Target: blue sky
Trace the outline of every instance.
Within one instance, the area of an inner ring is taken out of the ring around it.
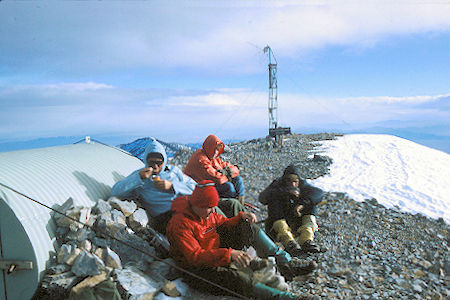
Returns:
[[[112,144],[127,143],[138,137],[151,136],[170,142],[200,142],[211,132],[225,139],[247,139],[267,136],[268,128],[267,98],[268,94],[267,56],[263,51],[264,46],[270,45],[278,63],[278,119],[281,126],[290,126],[295,133],[328,131],[382,133],[394,134],[450,152],[450,5],[446,1],[366,1],[362,4],[351,1],[123,1],[0,2],[0,152],[24,147],[23,141],[48,139],[56,141],[55,137],[73,137],[74,141],[85,135]]]

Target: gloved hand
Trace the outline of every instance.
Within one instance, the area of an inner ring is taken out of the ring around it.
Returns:
[[[300,202],[299,201],[300,191],[298,187],[286,187],[282,189],[282,197],[285,199],[289,200],[289,201],[291,204]]]
[[[222,174],[228,178],[230,180],[231,180],[233,172],[232,172],[231,168],[227,166],[228,167],[222,168],[224,169],[219,169],[218,172]]]
[[[287,191],[291,197],[291,198],[293,197],[294,198],[298,198],[300,195],[300,189],[297,187],[289,187],[287,190]]]
[[[297,205],[295,208],[295,213],[297,216],[301,216],[302,214],[302,210],[304,209],[304,205],[300,204],[301,205]]]

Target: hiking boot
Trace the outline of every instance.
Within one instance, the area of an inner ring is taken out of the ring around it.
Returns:
[[[319,246],[312,241],[311,240],[307,240],[301,247],[301,251],[304,253],[320,253],[325,252],[328,250],[325,248],[323,248]]]
[[[292,259],[289,264],[291,269],[294,276],[305,275],[310,273],[318,266],[316,262],[315,261],[302,259],[296,258],[292,258]]]
[[[305,275],[310,273],[317,267],[317,263],[313,261],[309,261],[301,259],[296,258],[292,258],[292,259],[289,263],[285,263],[279,264],[277,266],[280,273],[284,276],[286,281],[292,281],[295,276]]]
[[[294,257],[298,257],[302,255],[304,253],[302,250],[302,249],[296,241],[292,240],[293,241],[289,241],[285,248],[285,251],[289,253],[290,255]]]
[[[295,275],[289,263],[281,263],[283,264],[278,264],[277,267],[278,270],[285,279],[287,281],[292,281]]]

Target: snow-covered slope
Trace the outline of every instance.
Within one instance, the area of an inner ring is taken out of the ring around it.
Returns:
[[[328,191],[344,192],[357,201],[361,201],[368,198],[376,198],[378,202],[389,208],[397,205],[404,211],[414,213],[420,213],[433,218],[441,217],[450,224],[450,155],[415,143],[404,139],[389,135],[373,135],[356,134],[342,136],[336,140],[321,142],[322,146],[319,151],[334,159],[330,169],[330,174],[312,181],[313,184]]]

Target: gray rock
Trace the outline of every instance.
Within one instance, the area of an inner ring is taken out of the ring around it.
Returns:
[[[57,226],[68,227],[72,231],[76,231],[84,226],[83,224],[86,224],[90,217],[91,211],[91,207],[76,207],[66,211],[65,214],[66,216],[55,214],[54,216]]]
[[[66,241],[77,243],[81,243],[82,241],[92,239],[95,235],[95,234],[91,229],[84,227],[75,231],[69,231],[65,238]]]
[[[157,274],[163,278],[164,278],[168,280],[173,280],[178,277],[181,276],[181,272],[177,269],[173,267],[171,267],[176,265],[175,261],[171,258],[165,258],[167,259],[159,260],[155,260],[148,266],[147,273],[150,274]]]
[[[67,264],[57,264],[59,265],[54,265],[49,267],[46,271],[46,274],[51,275],[56,275],[70,271],[71,267]]]
[[[114,273],[116,275],[117,281],[123,291],[124,291],[128,298],[133,297],[133,299],[142,299],[139,297],[146,296],[150,298],[147,299],[153,299],[151,297],[155,295],[160,291],[164,284],[164,282],[157,282],[140,270],[132,266],[129,266],[121,270],[115,270]]]
[[[74,286],[79,282],[79,278],[70,271],[56,275],[48,276],[44,276],[41,282],[40,290],[35,294],[40,295],[38,294],[45,295],[41,297],[37,297],[37,299],[68,299],[69,292],[73,286]]]
[[[89,253],[84,250],[82,250],[80,254],[75,261],[71,269],[74,274],[78,276],[91,276],[100,274],[105,268],[104,262],[96,256]]]
[[[108,247],[105,252],[103,259],[106,265],[107,266],[116,269],[122,269],[122,266],[120,258],[115,252]]]
[[[118,254],[122,262],[122,266],[132,265],[137,267],[141,270],[146,270],[147,264],[151,263],[156,255],[155,249],[149,245],[146,241],[134,234],[128,232],[124,229],[120,229],[122,230],[117,231],[115,235],[116,239],[111,241],[111,249]]]
[[[141,208],[138,208],[133,214],[128,217],[128,223],[131,228],[136,232],[140,230],[145,229],[149,221],[147,214],[145,210]]]
[[[101,215],[107,212],[111,211],[112,208],[110,204],[106,201],[102,199],[99,199],[97,202],[97,203],[93,210],[97,215]]]
[[[88,240],[85,240],[81,241],[78,245],[78,246],[80,249],[84,249],[85,251],[90,252],[92,249],[92,243]]]
[[[121,211],[125,216],[126,217],[130,216],[137,208],[137,204],[132,201],[123,201],[116,197],[112,197],[108,199],[108,201],[112,207],[116,209]]]
[[[62,245],[58,252],[57,259],[58,263],[64,263],[68,265],[73,265],[74,262],[77,258],[81,252],[82,251],[75,246],[76,245],[69,244],[65,244],[63,245]]]
[[[126,222],[126,218],[124,214],[120,211],[116,209],[113,209],[111,212],[111,216],[112,222],[117,223],[124,226],[127,226]]]

